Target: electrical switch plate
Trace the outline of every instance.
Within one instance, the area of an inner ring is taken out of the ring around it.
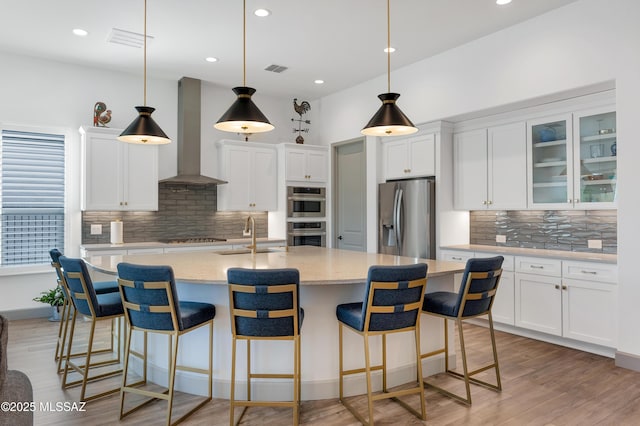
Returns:
[[[251,236],[251,232],[249,231],[243,231],[243,236]]]
[[[588,240],[588,248],[593,249],[602,249],[602,240]]]
[[[102,233],[102,224],[91,224],[91,232],[90,230],[91,235],[101,235]]]
[[[506,243],[506,235],[496,235],[496,242],[499,243]]]

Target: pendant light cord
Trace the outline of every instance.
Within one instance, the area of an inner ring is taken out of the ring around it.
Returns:
[[[391,55],[390,32],[390,0],[387,0],[387,70],[388,78],[387,76],[388,89],[388,93],[390,93],[391,92],[390,87],[390,59]]]
[[[143,106],[147,106],[147,76],[146,78],[147,70],[147,12],[147,0],[144,0],[144,31],[143,52],[144,58],[143,75],[144,81],[143,88],[144,86],[143,101],[144,101]]]
[[[243,0],[243,86],[246,86],[246,0]]]

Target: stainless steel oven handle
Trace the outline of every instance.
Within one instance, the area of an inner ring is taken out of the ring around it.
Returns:
[[[299,201],[317,201],[322,202],[326,201],[326,197],[311,196],[295,195],[294,196],[290,196],[289,195],[288,200]]]

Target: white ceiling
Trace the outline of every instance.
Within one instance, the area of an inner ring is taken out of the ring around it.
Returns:
[[[247,0],[247,85],[256,88],[259,93],[312,100],[386,73],[386,2],[382,0]],[[143,33],[144,0],[28,0],[12,1],[2,0],[0,4],[0,50],[142,75],[143,50],[106,42],[112,28]],[[229,88],[242,85],[242,0],[148,0],[147,34],[155,38],[148,44],[148,77],[176,80],[186,75]],[[507,6],[497,6],[494,0],[393,0],[391,4],[391,44],[398,50],[390,56],[392,69],[396,69],[565,5],[577,0],[515,0]],[[288,69],[279,75],[263,70],[270,64],[287,65]],[[259,6],[271,10],[271,17],[257,18],[252,12]],[[85,28],[90,34],[83,38],[72,35],[72,28]],[[213,64],[203,61],[208,55],[220,60]],[[324,85],[313,84],[314,79],[325,79]]]

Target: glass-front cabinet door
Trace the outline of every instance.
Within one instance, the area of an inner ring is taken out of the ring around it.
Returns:
[[[574,190],[573,147],[573,130],[571,113],[532,121],[527,124],[528,131],[527,140],[530,164],[527,171],[529,188],[529,207],[544,209],[549,208],[571,208],[574,202],[573,195]]]
[[[574,192],[579,195],[579,202],[583,208],[601,208],[614,207],[616,202],[617,158],[616,112],[611,109],[602,108],[574,114],[574,131],[576,135],[576,148],[574,154],[574,163],[580,163],[580,175],[575,177]]]

